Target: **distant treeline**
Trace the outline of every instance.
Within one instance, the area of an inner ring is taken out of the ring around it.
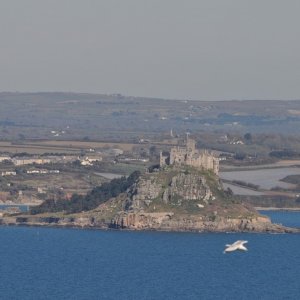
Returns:
[[[292,150],[280,150],[276,151],[269,152],[271,153],[269,154],[271,157],[280,158],[300,158],[300,153]]]
[[[124,192],[137,180],[140,175],[140,171],[134,171],[128,178],[124,177],[114,179],[108,183],[104,183],[100,186],[95,188],[85,196],[73,194],[70,200],[64,199],[57,200],[51,199],[46,200],[45,202],[38,206],[31,208],[30,211],[31,214],[36,214],[50,212],[58,212],[62,211],[66,213],[76,213],[84,211],[88,211],[94,209],[111,198],[116,197],[120,194]]]

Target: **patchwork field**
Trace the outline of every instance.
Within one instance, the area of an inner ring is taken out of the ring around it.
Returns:
[[[55,153],[78,154],[83,150],[95,149],[99,148],[116,148],[120,149],[124,151],[131,151],[136,144],[122,143],[95,142],[73,141],[61,141],[51,140],[45,141],[24,141],[20,143],[16,142],[0,142],[0,152],[20,153],[25,152],[31,154]]]

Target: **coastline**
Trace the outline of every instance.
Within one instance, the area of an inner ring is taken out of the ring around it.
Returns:
[[[64,229],[64,228],[68,229],[89,230],[112,231],[136,232],[154,232],[187,233],[195,233],[204,234],[208,233],[215,234],[220,234],[224,233],[229,234],[236,234],[240,233],[249,234],[296,234],[300,233],[300,229],[296,228],[284,227],[291,230],[284,231],[251,231],[245,230],[233,231],[223,230],[219,231],[209,230],[175,229],[172,230],[168,229],[144,229],[122,228],[115,228],[103,226],[104,227],[98,226],[83,226],[71,224],[59,225],[60,224],[38,223],[34,223],[36,224],[30,223],[12,223],[8,224],[0,224],[0,227],[31,227],[42,228],[40,227],[49,228]]]
[[[104,222],[91,222],[91,220],[80,218],[70,219],[66,218],[52,217],[45,218],[39,217],[34,218],[27,216],[28,217],[22,216],[13,216],[0,218],[0,226],[38,227],[59,228],[72,228],[77,229],[100,230],[127,231],[146,231],[169,232],[184,232],[207,233],[266,233],[270,234],[289,233],[300,233],[300,228],[287,227],[279,224],[271,223],[265,225],[267,226],[261,226],[261,224],[246,226],[240,226],[244,223],[242,219],[240,224],[236,224],[229,226],[220,227],[218,222],[204,222],[201,227],[193,226],[188,227],[186,226],[165,226],[157,227],[153,226],[143,227],[137,227],[127,226],[129,227],[114,226],[110,223]]]
[[[247,230],[233,231],[223,230],[225,231],[198,230],[174,229],[175,230],[165,229],[142,229],[124,228],[120,229],[107,227],[91,226],[84,226],[69,224],[70,225],[48,224],[39,224],[24,223],[20,224],[0,224],[0,227],[29,227],[44,228],[67,229],[90,230],[108,231],[141,232],[149,232],[182,233],[189,233],[208,234],[206,233],[215,234],[242,234],[240,233],[247,234],[300,234],[300,228],[283,227],[288,230],[284,231],[251,231]]]

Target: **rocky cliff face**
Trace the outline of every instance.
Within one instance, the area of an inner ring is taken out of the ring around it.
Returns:
[[[297,232],[297,230],[286,228],[280,225],[272,224],[268,218],[263,216],[258,216],[250,218],[231,218],[219,217],[214,220],[200,216],[177,216],[170,212],[160,213],[120,213],[114,220],[114,227],[119,228],[126,228],[140,230],[153,230],[176,231],[187,231],[210,232],[283,232]]]
[[[161,173],[146,174],[142,177],[131,187],[127,193],[127,197],[124,208],[125,211],[136,211],[134,212],[149,210],[150,208],[155,209],[155,205],[153,203],[169,205],[175,205],[180,206],[184,203],[182,202],[195,201],[202,205],[210,200],[214,199],[209,186],[206,182],[205,176],[202,175],[196,172],[189,172],[184,169],[173,170],[176,168],[169,168],[169,171],[161,171]]]

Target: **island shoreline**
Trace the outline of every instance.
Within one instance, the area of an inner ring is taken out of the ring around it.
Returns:
[[[281,208],[275,207],[253,207],[258,211],[285,211],[294,212],[292,211],[296,212],[300,212],[300,208],[296,207],[295,208],[291,207],[285,207]]]
[[[126,228],[118,229],[112,228],[92,227],[84,226],[84,227],[73,225],[55,225],[21,224],[1,224],[0,227],[21,227],[44,228],[67,229],[89,230],[98,231],[103,231],[126,232],[153,232],[176,233],[187,233],[210,234],[299,234],[300,232],[295,231],[287,232],[281,232],[267,231],[263,232],[261,231],[209,231],[187,230],[173,230],[151,229],[147,229],[143,230]],[[299,228],[290,228],[297,230]]]
[[[186,233],[192,233],[205,234],[209,233],[216,234],[239,234],[243,233],[248,234],[300,234],[300,228],[294,227],[286,227],[276,223],[272,224],[280,226],[280,230],[267,230],[263,231],[253,230],[237,230],[233,231],[223,230],[209,230],[177,229],[171,230],[173,229],[144,228],[146,229],[130,228],[115,228],[107,226],[90,226],[86,225],[82,226],[74,224],[67,224],[35,223],[37,224],[29,223],[5,223],[1,222],[0,227],[26,227],[47,228],[66,229],[91,230],[109,231],[128,232],[153,232]]]

